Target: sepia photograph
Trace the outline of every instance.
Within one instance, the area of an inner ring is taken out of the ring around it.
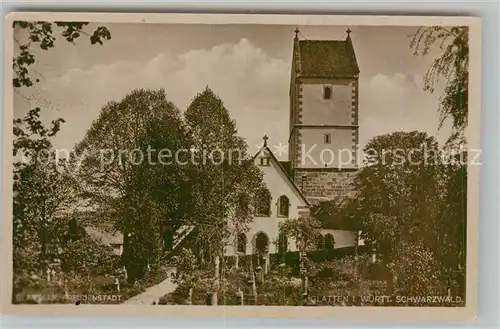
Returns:
[[[10,136],[4,146],[4,188],[13,199],[4,194],[4,245],[9,256],[2,259],[2,274],[8,273],[1,300],[14,312],[18,307],[101,306],[147,306],[159,313],[180,306],[212,312],[200,306],[224,306],[226,310],[279,306],[291,313],[317,308],[325,312],[335,309],[418,309],[423,307],[432,312],[453,309],[456,314],[476,304],[478,171],[481,164],[478,126],[480,85],[470,83],[480,77],[480,44],[470,42],[481,38],[478,21],[471,18],[430,19],[426,18],[365,20],[352,16],[331,22],[284,15],[282,20],[258,15],[224,21],[225,14],[205,21],[198,15],[162,22],[159,14],[149,21],[136,14],[103,16],[61,13],[57,16],[17,13],[8,22],[5,90],[8,103],[4,134]]]

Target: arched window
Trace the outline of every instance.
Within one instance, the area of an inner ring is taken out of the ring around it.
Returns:
[[[317,241],[317,248],[320,249],[324,249],[325,247],[325,240],[324,236],[320,234],[319,236],[318,234]]]
[[[260,188],[256,195],[256,203],[255,207],[256,211],[256,216],[260,216],[269,217],[271,212],[271,195],[268,189],[266,188]]]
[[[289,205],[290,207],[289,199],[284,195],[278,199],[278,216],[283,217],[288,217],[289,215]]]
[[[267,235],[263,232],[262,231],[257,234],[256,234],[254,238],[255,240],[255,251],[261,254],[268,252],[269,246],[269,239]]]
[[[325,248],[328,249],[334,249],[334,247],[335,243],[334,238],[332,234],[329,233],[325,235]]]
[[[323,97],[326,101],[327,100],[331,99],[332,93],[332,87],[330,86],[324,86],[324,90]]]
[[[237,251],[240,253],[246,253],[247,239],[246,235],[243,233],[239,233],[237,239]]]

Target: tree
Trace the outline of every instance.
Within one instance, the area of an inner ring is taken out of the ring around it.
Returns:
[[[147,90],[139,89],[131,92],[118,102],[112,101],[105,105],[83,139],[76,147],[76,156],[73,160],[78,170],[79,191],[100,220],[109,223],[124,234],[124,250],[122,259],[132,281],[143,276],[147,264],[158,262],[161,251],[161,237],[163,229],[166,225],[174,225],[183,220],[190,207],[190,190],[187,161],[190,143],[178,109],[166,97],[164,90]]]
[[[74,43],[83,34],[89,37],[91,44],[103,44],[103,40],[111,40],[111,35],[107,27],[101,26],[97,27],[93,32],[89,33],[85,31],[85,27],[90,23],[86,22],[70,22],[24,21],[13,21],[13,28],[22,31],[26,31],[26,40],[22,41],[15,38],[16,43],[19,47],[19,52],[13,60],[13,67],[14,73],[13,86],[17,88],[24,87],[32,87],[34,83],[39,82],[38,78],[33,79],[29,71],[30,66],[36,62],[36,53],[33,49],[33,45],[38,45],[38,48],[44,51],[54,48],[56,44],[57,36],[54,30],[59,28],[60,34],[67,42]]]
[[[416,270],[420,267],[414,264],[432,264],[440,261],[441,267],[432,266],[433,271],[432,278],[447,276],[447,268],[442,262],[444,256],[441,251],[444,237],[451,233],[447,225],[458,219],[452,214],[444,214],[443,210],[448,207],[446,197],[449,186],[449,180],[443,173],[445,166],[443,155],[434,139],[421,132],[397,132],[376,137],[367,144],[365,151],[369,156],[364,166],[355,178],[355,184],[358,194],[356,216],[362,228],[365,242],[374,244],[383,262],[392,269],[398,284],[403,284],[408,280],[412,280],[413,287],[411,291],[415,292],[433,288],[417,273],[409,273],[410,269]],[[447,216],[445,221],[442,216]],[[413,265],[407,262],[415,262]],[[402,272],[402,268],[408,269]]]
[[[468,74],[469,60],[468,27],[463,27],[457,26],[449,28],[439,26],[421,27],[417,29],[410,43],[410,48],[414,49],[414,54],[426,56],[434,44],[438,43],[441,54],[434,60],[426,74],[424,80],[424,89],[434,93],[436,83],[442,78],[446,79],[445,88],[440,101],[439,112],[441,115],[440,128],[446,118],[452,118],[453,131],[448,141],[450,143],[458,142],[462,143],[466,140],[463,134],[468,121]]]
[[[237,233],[246,231],[255,211],[253,203],[241,201],[254,200],[256,191],[263,187],[262,174],[247,154],[247,146],[244,140],[238,136],[236,126],[222,100],[207,87],[204,91],[196,96],[185,112],[185,118],[190,136],[194,139],[191,157],[194,170],[192,190],[194,203],[190,223],[196,227],[196,244],[207,256],[205,265],[212,269],[215,280],[215,286],[212,290],[212,305],[217,305],[217,293],[220,288],[220,275],[224,273],[223,250],[229,242],[233,240]]]
[[[467,168],[466,153],[460,153],[454,155],[449,163],[444,163],[442,172],[444,183],[444,190],[443,201],[440,213],[440,219],[439,226],[441,229],[439,237],[438,248],[439,261],[453,271],[453,278],[456,282],[460,293],[465,292],[466,257],[467,251],[466,245],[467,239]]]
[[[20,118],[14,119],[13,126],[14,141],[13,146],[14,163],[13,178],[13,252],[14,291],[24,288],[28,278],[41,273],[48,264],[61,256],[59,252],[64,239],[62,235],[66,227],[68,215],[75,204],[75,197],[69,183],[71,181],[65,170],[67,163],[65,159],[61,159],[52,147],[51,138],[57,134],[64,120],[60,118],[54,121],[47,127],[41,122],[41,108],[36,107]],[[56,36],[52,29],[54,24],[62,29],[62,36],[69,42],[73,42],[83,31],[83,27],[89,23],[82,22],[35,22],[15,21],[12,28],[27,31],[26,41],[18,40],[17,35],[13,38],[19,47],[13,60],[14,77],[12,82],[15,91],[23,87],[28,89],[40,80],[31,76],[29,68],[37,62],[33,47],[36,43],[42,51],[55,47]],[[100,27],[91,35],[91,43],[102,43],[102,39],[110,39],[111,35],[105,27]]]
[[[315,249],[317,244],[318,238],[320,235],[321,223],[316,219],[312,217],[287,219],[279,224],[280,233],[287,237],[292,238],[296,243],[299,254],[300,274],[302,282],[302,286],[303,296],[307,296],[309,288],[308,284],[309,276],[312,274],[314,265],[312,261],[308,257],[308,252]]]
[[[341,197],[337,197],[327,201],[322,201],[316,204],[311,207],[311,212],[317,220],[319,220],[324,228],[347,230],[357,230],[356,224],[353,220],[352,215],[355,209],[357,200],[355,199]]]
[[[64,165],[64,159],[58,159],[52,147],[50,140],[60,129],[61,119],[53,121],[51,127],[44,127],[40,120],[40,108],[29,111],[23,118],[15,118],[13,129],[14,136],[13,151],[14,158],[13,187],[13,268],[15,276],[21,277],[38,273],[54,260],[55,255],[50,253],[59,246],[60,230],[72,205],[73,196],[66,181],[66,177],[60,170]]]
[[[76,273],[83,273],[87,271],[93,276],[113,274],[118,267],[118,256],[115,255],[111,247],[97,242],[87,235],[75,241],[68,241],[64,248],[61,256],[62,260],[61,266],[63,271],[67,273],[71,272]]]
[[[443,290],[438,292],[435,290],[442,282],[441,271],[442,273],[442,266],[437,259],[436,254],[420,241],[410,243],[406,241],[402,241],[398,245],[394,252],[393,259],[388,265],[397,283],[394,288],[394,293],[398,295],[407,296],[426,296],[432,294],[443,294]]]

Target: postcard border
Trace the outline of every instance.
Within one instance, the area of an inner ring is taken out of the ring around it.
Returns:
[[[206,24],[240,24],[342,26],[352,25],[375,26],[406,26],[455,25],[470,26],[469,41],[470,48],[469,74],[469,121],[466,133],[470,149],[480,149],[481,93],[481,64],[482,34],[481,19],[474,17],[446,16],[318,15],[219,14],[155,14],[133,13],[86,13],[64,12],[17,12],[7,14],[5,18],[4,102],[3,171],[3,223],[1,281],[1,314],[104,316],[155,316],[176,318],[316,318],[342,320],[360,319],[364,321],[471,321],[476,317],[477,311],[478,271],[478,227],[480,166],[468,166],[467,249],[467,270],[466,290],[467,302],[465,307],[320,307],[282,306],[183,306],[117,305],[13,305],[11,301],[12,277],[12,177],[13,164],[10,160],[12,156],[12,134],[8,133],[12,129],[13,109],[13,97],[12,76],[13,38],[12,21],[17,20],[77,20],[106,23]]]

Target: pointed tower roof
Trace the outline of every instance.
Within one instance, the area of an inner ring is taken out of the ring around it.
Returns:
[[[298,60],[300,64],[300,70],[299,75],[302,77],[332,78],[337,77],[351,77],[356,76],[360,72],[350,35],[351,31],[349,28],[347,31],[347,38],[344,40],[298,40]]]

